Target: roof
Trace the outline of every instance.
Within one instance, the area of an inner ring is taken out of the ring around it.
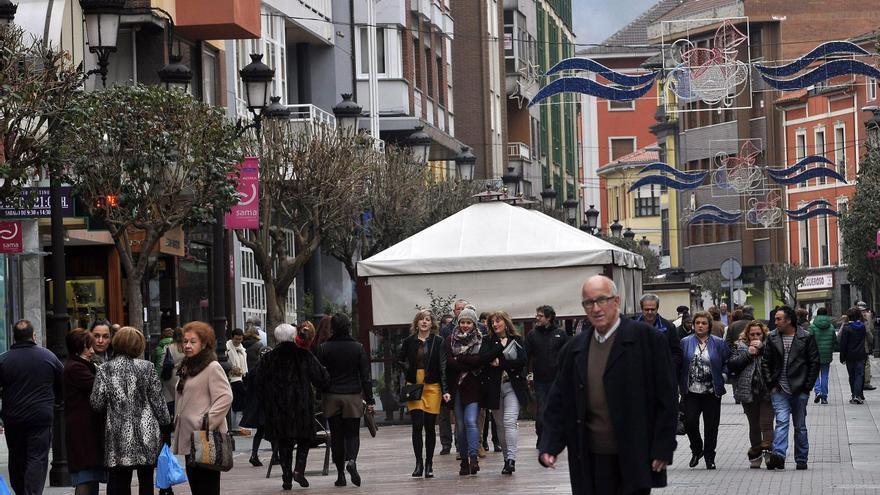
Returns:
[[[606,265],[612,264],[631,267],[644,267],[644,261],[640,256],[584,232],[540,212],[513,206],[501,201],[492,201],[473,205],[439,222],[371,257],[358,263],[358,276],[415,275],[419,274],[492,271]],[[486,232],[491,232],[491,242],[485,242]]]
[[[699,13],[710,11],[714,9],[736,5],[743,0],[684,0],[675,8],[671,9],[658,18],[657,21],[663,21],[674,20],[692,16]]]
[[[659,153],[657,150],[657,143],[652,143],[647,146],[630,153],[604,165],[599,168],[599,173],[607,172],[619,168],[625,168],[640,165],[645,165],[659,161]]]
[[[661,0],[624,27],[606,39],[598,46],[588,48],[577,53],[587,55],[612,54],[652,54],[661,51],[659,46],[650,46],[647,33],[647,27],[668,11],[678,6],[684,0]]]

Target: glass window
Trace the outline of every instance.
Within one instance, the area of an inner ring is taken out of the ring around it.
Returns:
[[[802,220],[798,225],[800,256],[800,263],[806,266],[810,266],[809,232],[809,220]]]
[[[838,173],[846,177],[846,150],[845,127],[842,123],[835,126],[834,133],[834,160],[836,164]]]
[[[637,217],[660,216],[660,202],[659,189],[655,189],[654,185],[638,188],[635,203],[635,214]]]
[[[614,161],[622,157],[635,151],[636,142],[635,138],[610,138],[610,154],[609,161]]]
[[[827,266],[830,264],[828,230],[828,221],[826,216],[821,215],[817,217],[818,235],[819,262],[821,266]]]
[[[874,78],[868,78],[867,87],[868,96],[867,99],[870,100],[877,100],[877,94],[878,80]]]
[[[815,131],[814,138],[815,136],[815,155],[824,157],[826,153],[825,138],[825,132],[824,128],[820,128]],[[818,184],[823,185],[827,183],[827,177],[819,177],[818,180]],[[820,166],[825,166],[822,164],[816,164]]]
[[[369,61],[369,56],[368,29],[362,26],[359,30],[359,42],[358,46],[359,54],[359,73],[363,75],[368,75],[370,66]],[[385,28],[376,28],[376,35],[377,61],[377,73],[382,75],[386,74],[386,65],[385,54],[386,50],[385,41]]]
[[[803,131],[799,131],[796,135],[796,140],[795,144],[796,148],[796,158],[798,161],[806,157],[807,152],[806,133]],[[797,187],[807,187],[807,182],[801,182]]]

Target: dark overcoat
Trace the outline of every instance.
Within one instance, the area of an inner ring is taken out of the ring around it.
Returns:
[[[672,463],[676,442],[677,407],[672,358],[665,337],[646,324],[622,317],[611,349],[603,380],[617,444],[620,468],[623,475],[622,493],[629,493],[661,485],[660,478],[652,473],[651,464],[655,458]],[[543,430],[539,452],[557,455],[567,447],[572,494],[604,495],[594,491],[590,470],[589,447],[586,443],[585,423],[587,404],[587,366],[589,345],[595,341],[593,328],[573,338],[560,353],[559,371],[548,396]]]
[[[483,338],[480,350],[480,360],[483,367],[480,377],[482,390],[481,407],[492,410],[500,408],[502,373],[506,371],[510,380],[511,385],[521,407],[526,407],[529,397],[525,368],[528,362],[528,358],[523,343],[523,338],[519,336],[512,337],[509,341],[516,341],[520,347],[517,358],[513,360],[506,360],[503,355],[504,347],[498,337],[493,332]],[[499,359],[499,367],[494,367],[490,364],[495,358]]]
[[[102,414],[93,410],[90,404],[90,398],[96,376],[96,365],[77,356],[70,356],[65,363],[63,373],[65,430],[69,472],[75,472],[88,469],[103,469],[104,461],[104,418]]]

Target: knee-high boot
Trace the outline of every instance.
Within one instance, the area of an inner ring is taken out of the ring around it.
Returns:
[[[293,470],[292,468],[293,458],[292,446],[284,445],[279,448],[279,460],[282,470],[282,474],[283,490],[289,490],[292,488]]]
[[[309,483],[305,476],[305,472],[309,450],[309,445],[305,442],[298,442],[296,454],[296,462],[293,473],[293,480],[297,482],[302,487],[309,487]]]

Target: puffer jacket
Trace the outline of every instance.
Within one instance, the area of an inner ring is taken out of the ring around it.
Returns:
[[[836,333],[829,317],[825,315],[819,315],[815,317],[808,330],[815,338],[819,352],[820,364],[827,364],[833,362],[833,354],[837,339]]]
[[[733,388],[734,398],[741,403],[750,403],[769,399],[769,391],[766,384],[767,380],[762,366],[763,356],[761,351],[753,356],[748,353],[748,344],[742,341],[737,341],[734,352],[727,364],[730,371],[736,374],[736,380]]]

